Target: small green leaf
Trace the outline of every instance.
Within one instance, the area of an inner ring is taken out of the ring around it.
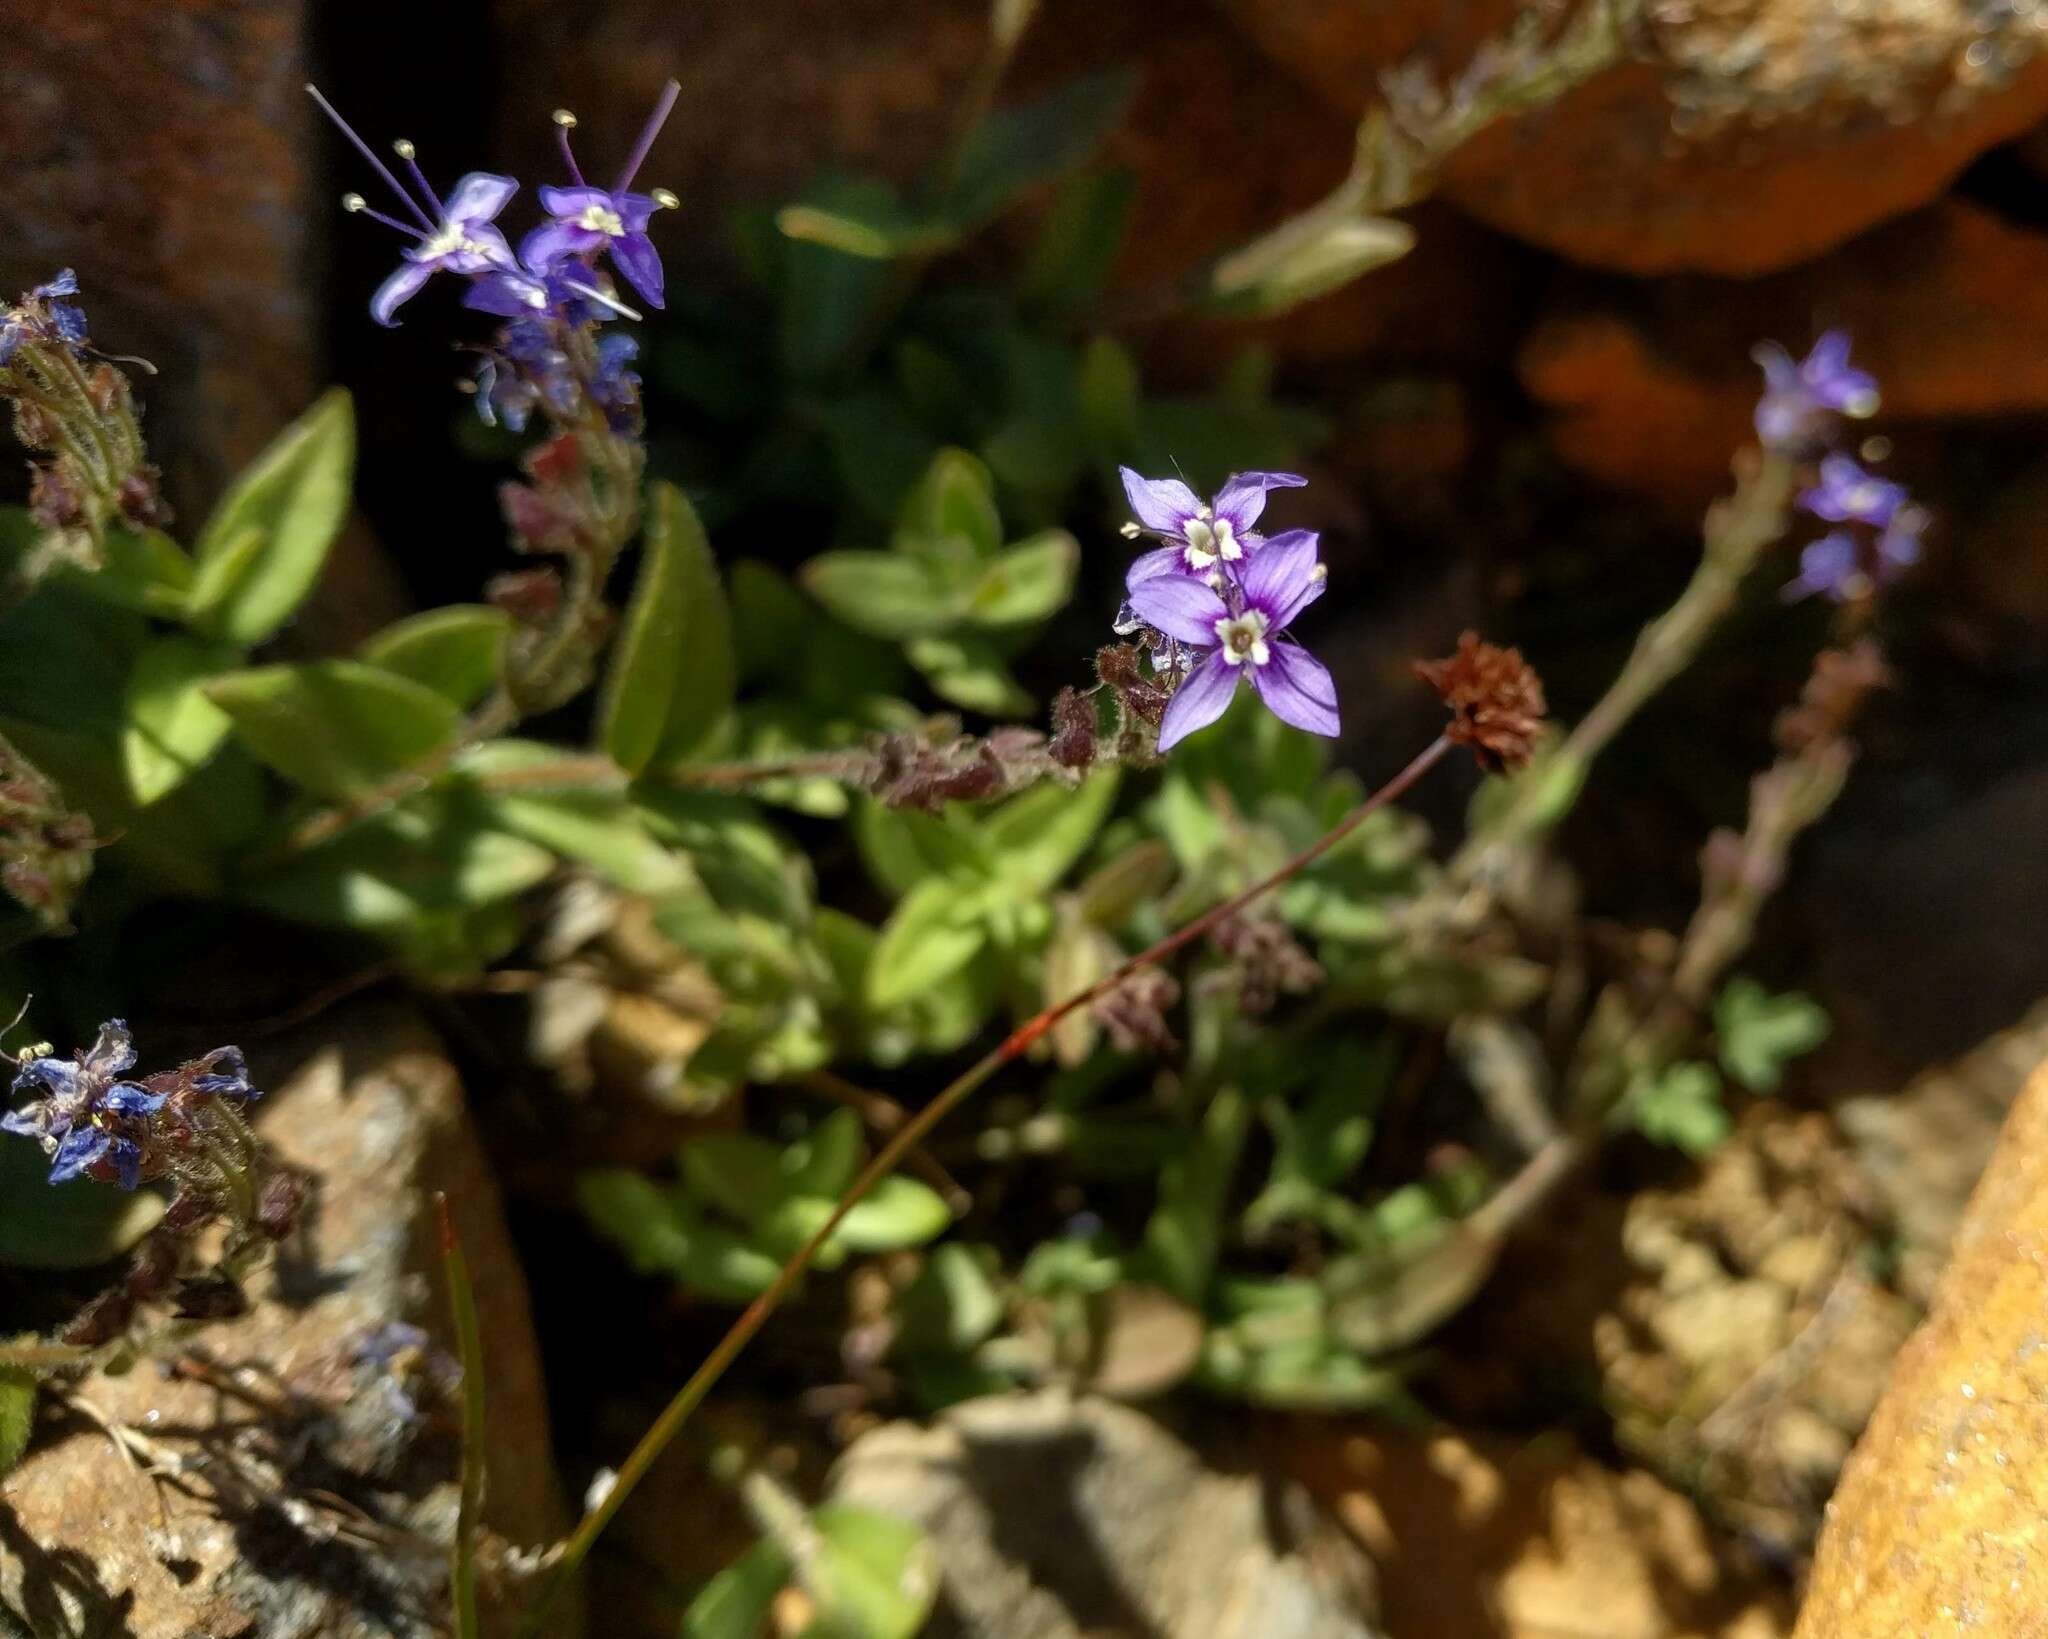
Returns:
[[[102,568],[79,578],[80,589],[142,612],[167,618],[181,618],[195,574],[195,563],[182,547],[160,529],[129,529],[117,525],[105,531]]]
[[[983,822],[983,834],[994,850],[998,877],[1023,893],[1033,895],[1047,893],[1063,879],[1092,844],[1113,807],[1119,784],[1118,770],[1103,769],[1087,777],[1076,790],[1055,784],[1043,784],[1008,800]]]
[[[730,618],[702,524],[682,491],[663,482],[651,490],[641,573],[626,614],[598,708],[599,738],[616,762],[631,775],[639,775],[658,757],[675,761],[689,751],[731,706],[736,678]]]
[[[891,809],[875,799],[864,799],[855,811],[852,828],[855,844],[868,871],[877,883],[900,898],[929,879],[957,871],[980,874],[994,856],[980,834],[977,822],[957,804],[936,815],[909,809]]]
[[[1637,1129],[1653,1141],[1673,1146],[1695,1157],[1709,1154],[1728,1138],[1733,1126],[1723,1101],[1721,1079],[1712,1066],[1692,1060],[1674,1065],[1632,1093],[1626,1106]]]
[[[349,395],[339,387],[326,393],[236,480],[202,530],[195,549],[196,571],[186,604],[188,622],[201,632],[248,647],[271,635],[295,610],[312,589],[347,513],[354,456],[354,425]]]
[[[1043,620],[1062,608],[1070,598],[1079,560],[1079,546],[1065,530],[1049,530],[1001,553],[976,585],[968,609],[969,618],[979,624],[992,627],[1013,626]]]
[[[459,709],[444,696],[414,681],[359,661],[333,660],[256,668],[219,677],[205,687],[206,695],[232,718],[235,736],[257,757],[291,781],[320,796],[342,800],[362,795],[452,742],[461,727]]]
[[[488,605],[450,605],[403,619],[368,638],[359,649],[357,658],[432,689],[465,709],[477,703],[499,680],[512,621],[504,611]]]
[[[38,1383],[31,1373],[20,1367],[0,1367],[0,1479],[16,1467],[26,1452],[33,1430]]]
[[[864,1146],[860,1120],[853,1110],[841,1107],[828,1114],[790,1154],[792,1186],[799,1192],[835,1201],[852,1182],[858,1170]]]
[[[914,1639],[931,1614],[940,1587],[936,1554],[919,1527],[879,1512],[850,1504],[827,1503],[812,1511],[811,1523],[817,1533],[818,1551],[797,1561],[796,1575],[817,1606],[817,1618],[806,1632],[810,1639]]]
[[[1168,1164],[1161,1174],[1157,1205],[1145,1229],[1145,1245],[1160,1284],[1181,1300],[1199,1307],[1204,1303],[1221,1240],[1223,1215],[1250,1121],[1245,1096],[1236,1088],[1219,1088],[1187,1149]]]
[[[882,1253],[921,1245],[942,1233],[952,1224],[952,1213],[943,1200],[929,1185],[900,1174],[884,1178],[860,1202],[856,1203],[834,1233],[833,1239],[851,1252]]]
[[[747,1302],[768,1288],[779,1271],[778,1262],[721,1227],[703,1222],[650,1180],[634,1172],[611,1170],[586,1173],[578,1180],[577,1195],[585,1213],[599,1232],[619,1246],[637,1271],[644,1274],[666,1274],[706,1297],[727,1302]]]
[[[949,703],[992,717],[1015,717],[1030,711],[1033,701],[1012,676],[989,639],[969,633],[915,637],[905,644],[904,655],[925,675],[933,690]]]
[[[992,1334],[1003,1319],[1004,1305],[991,1280],[987,1262],[975,1249],[958,1242],[947,1242],[933,1249],[916,1279],[906,1288],[898,1302],[899,1344],[914,1351],[940,1349],[961,1354],[974,1348]]]
[[[939,451],[907,499],[898,520],[897,549],[915,549],[922,543],[952,540],[962,542],[975,559],[990,559],[1002,545],[1002,525],[989,472],[980,459],[965,450],[950,448]]]
[[[691,1602],[682,1619],[679,1639],[760,1639],[777,1595],[787,1585],[793,1568],[790,1558],[775,1542],[765,1540],[757,1543],[715,1575]]]
[[[834,551],[812,558],[799,572],[800,585],[835,617],[856,630],[875,637],[899,640],[940,632],[951,626],[963,613],[969,592],[944,580],[925,559],[890,552]]]
[[[129,789],[137,806],[147,806],[166,794],[207,762],[231,728],[231,719],[205,694],[204,685],[235,663],[237,650],[179,634],[153,640],[138,656],[128,681],[121,748]]]
[[[1738,976],[1724,987],[1714,1009],[1720,1062],[1733,1079],[1755,1093],[1772,1093],[1782,1084],[1784,1065],[1824,1042],[1831,1024],[1826,1011],[1807,996],[1795,993],[1773,995],[1753,979]]]
[[[867,976],[869,1005],[879,1011],[908,1002],[963,968],[981,950],[988,936],[980,923],[964,920],[960,886],[946,878],[933,878],[912,889],[897,906],[881,932]]]

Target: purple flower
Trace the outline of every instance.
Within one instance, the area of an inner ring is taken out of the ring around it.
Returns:
[[[402,265],[387,278],[370,301],[372,315],[380,325],[395,326],[397,308],[418,292],[437,271],[473,277],[497,270],[518,271],[508,241],[492,223],[519,188],[514,178],[474,171],[461,178],[445,204],[434,191],[416,163],[412,143],[401,140],[393,147],[407,168],[416,193],[403,185],[315,87],[307,86],[308,92],[364,157],[416,221],[417,226],[370,207],[359,194],[344,196],[344,208],[369,216],[420,241],[404,251]]]
[[[1249,472],[1232,475],[1209,503],[1201,501],[1186,484],[1176,479],[1148,480],[1129,468],[1120,468],[1125,491],[1138,523],[1125,527],[1128,534],[1151,533],[1166,544],[1137,558],[1129,569],[1128,582],[1132,586],[1160,575],[1178,572],[1208,577],[1219,563],[1235,564],[1264,542],[1251,528],[1262,515],[1270,489],[1303,487],[1307,480],[1291,473]]]
[[[1833,329],[1820,337],[1805,360],[1796,362],[1776,343],[1761,344],[1752,354],[1764,371],[1765,389],[1755,412],[1755,429],[1766,448],[1795,455],[1813,444],[1824,432],[1828,415],[1837,413],[1859,418],[1870,416],[1880,403],[1876,379],[1848,364],[1850,342],[1846,332]]]
[[[1802,549],[1799,575],[1783,589],[1787,602],[1818,594],[1838,603],[1864,598],[1889,584],[1921,558],[1923,532],[1929,519],[1923,508],[1910,504],[1898,504],[1892,508],[1873,542],[1866,544],[1847,528],[1835,529]]]
[[[528,235],[521,245],[521,259],[532,269],[555,269],[570,261],[589,259],[600,251],[608,253],[620,274],[653,308],[663,307],[663,269],[646,229],[656,211],[676,205],[675,196],[662,189],[648,195],[628,191],[680,94],[679,83],[670,79],[617,180],[609,190],[588,183],[573,154],[568,133],[577,122],[564,110],[554,115],[565,162],[574,186],[541,188],[540,201],[552,220]]]
[[[1296,529],[1274,537],[1244,562],[1239,579],[1222,578],[1221,588],[1184,574],[1162,573],[1135,582],[1130,588],[1131,605],[1146,623],[1195,652],[1192,668],[1169,702],[1160,725],[1158,745],[1162,753],[1190,733],[1215,721],[1228,707],[1240,679],[1247,676],[1267,707],[1284,722],[1319,735],[1334,736],[1340,728],[1334,683],[1328,670],[1303,648],[1280,639],[1294,618],[1324,591],[1326,571],[1317,560],[1317,535]]]
[[[72,1058],[36,1057],[22,1062],[12,1083],[13,1093],[37,1091],[43,1096],[23,1109],[0,1116],[0,1130],[40,1140],[47,1153],[54,1154],[60,1142],[100,1104],[117,1077],[134,1065],[136,1056],[129,1031],[122,1019],[103,1023],[92,1047]]]
[[[0,318],[0,368],[6,367],[24,342],[35,340],[59,342],[74,349],[83,343],[87,334],[87,320],[81,308],[60,299],[78,293],[79,285],[74,271],[67,268],[25,294],[17,305]]]
[[[1905,487],[1872,475],[1850,456],[1830,453],[1821,463],[1819,482],[1801,493],[1797,503],[1815,516],[1833,523],[1856,522],[1882,528],[1908,499]]]

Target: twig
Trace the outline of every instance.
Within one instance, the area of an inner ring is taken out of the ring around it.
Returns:
[[[463,1395],[461,1481],[457,1524],[452,1549],[452,1579],[457,1639],[477,1639],[480,1629],[477,1595],[476,1545],[485,1478],[484,1467],[485,1387],[481,1340],[473,1289],[445,1195],[436,1195],[442,1256],[459,1349]]]
[[[1203,914],[1124,963],[1105,978],[1035,1016],[957,1078],[890,1137],[813,1234],[784,1265],[768,1288],[744,1311],[680,1389],[620,1465],[614,1483],[566,1541],[557,1570],[515,1630],[518,1639],[532,1639],[601,1533],[706,1395],[789,1294],[846,1215],[957,1107],[1066,1017],[1098,1000],[1136,972],[1165,960],[1332,850],[1373,814],[1408,791],[1450,751],[1450,740],[1440,737],[1324,835],[1270,875]]]

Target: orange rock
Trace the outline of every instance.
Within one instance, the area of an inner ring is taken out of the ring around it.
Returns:
[[[1749,352],[1756,341],[1773,337],[1801,352],[1822,325],[1842,325],[1853,335],[1856,361],[1879,377],[1884,423],[2029,411],[2048,406],[2048,236],[2016,227],[1981,207],[1951,199],[1883,227],[1807,266],[1745,282],[1677,278],[1648,286],[1589,278],[1565,283],[1522,347],[1518,367],[1529,393],[1554,411],[1553,442],[1568,463],[1606,483],[1690,505],[1722,486],[1732,449],[1752,437],[1749,421],[1761,380]]]
[[[1795,1639],[1941,1639],[1969,1634],[2034,1639],[2048,1633],[2048,1526],[2039,1480],[2048,1464],[2048,1211],[2048,1065],[2022,1091],[1968,1208],[1928,1318],[1901,1354],[1887,1394],[1853,1456],[1831,1506]]]
[[[1989,8],[1961,0],[1840,6],[1833,0],[1700,0],[1645,9],[1634,25],[1638,57],[1600,74],[1556,103],[1492,128],[1455,157],[1443,180],[1443,194],[1494,226],[1588,265],[1640,273],[1689,270],[1743,275],[1790,266],[1936,197],[1973,157],[2031,127],[2048,112],[2048,63],[2035,54],[2046,12],[2023,0]],[[1353,117],[1378,99],[1380,75],[1413,57],[1428,61],[1440,81],[1453,78],[1516,11],[1506,0],[1364,7],[1353,0],[1221,0],[1259,44]]]

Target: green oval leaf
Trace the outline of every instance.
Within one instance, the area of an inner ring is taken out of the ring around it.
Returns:
[[[363,795],[452,742],[460,728],[460,712],[453,702],[426,686],[360,661],[335,660],[263,667],[222,676],[206,686],[206,695],[232,719],[235,736],[258,758],[291,781],[319,795],[340,800]]]
[[[868,1003],[879,1011],[905,1003],[934,987],[970,962],[986,942],[986,930],[977,923],[959,921],[962,912],[960,888],[948,879],[938,878],[921,883],[903,898],[883,928],[867,973]]]
[[[952,1214],[941,1197],[932,1188],[915,1179],[897,1174],[883,1179],[852,1208],[835,1231],[832,1239],[848,1251],[871,1253],[889,1252],[920,1245],[943,1233],[952,1223]]]
[[[465,709],[475,704],[499,679],[512,621],[505,611],[486,605],[451,605],[404,618],[368,638],[359,649],[357,658],[432,689]]]
[[[324,394],[237,479],[204,526],[195,549],[196,570],[186,604],[188,622],[204,633],[248,647],[269,636],[293,613],[313,587],[347,512],[354,455],[354,424],[349,394],[337,387]]]
[[[760,1639],[775,1600],[790,1578],[792,1567],[788,1555],[773,1541],[760,1541],[713,1577],[690,1604],[682,1620],[680,1639]]]
[[[799,581],[807,592],[844,624],[876,638],[899,640],[940,632],[951,626],[963,612],[967,594],[940,576],[924,559],[896,553],[835,550],[809,560],[799,573]]]
[[[1015,626],[1045,619],[1064,606],[1070,597],[1079,560],[1079,545],[1065,530],[1049,530],[1001,553],[977,585],[970,606],[971,619],[984,626]]]
[[[233,648],[174,634],[154,640],[139,654],[128,679],[121,743],[122,760],[131,795],[138,806],[147,806],[169,792],[207,762],[231,728],[231,719],[206,694],[205,685],[233,664],[238,655]]]

